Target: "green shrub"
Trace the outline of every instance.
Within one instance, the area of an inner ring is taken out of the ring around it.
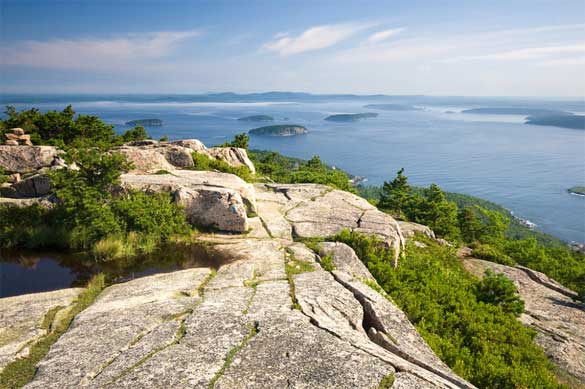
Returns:
[[[552,367],[541,348],[534,344],[535,332],[523,326],[515,317],[520,305],[512,298],[510,284],[498,277],[481,281],[472,276],[465,270],[453,249],[433,244],[423,249],[409,244],[399,267],[394,270],[388,262],[391,252],[386,252],[369,238],[345,231],[338,239],[352,246],[378,282],[404,312],[436,354],[458,374],[478,387],[541,387],[552,388],[559,387],[552,372]]]
[[[247,150],[249,145],[249,141],[250,139],[247,133],[243,133],[239,134],[236,134],[233,141],[229,142],[225,142],[224,144],[218,146],[221,147],[231,147],[242,148]]]
[[[486,303],[501,307],[504,312],[511,313],[518,316],[524,312],[524,303],[518,295],[515,285],[512,281],[502,274],[497,274],[489,270],[487,270],[484,277],[480,282],[476,284],[475,293],[477,300]]]
[[[8,176],[6,174],[4,169],[0,166],[0,185],[4,183],[8,182]]]
[[[322,268],[326,271],[330,272],[335,270],[336,268],[331,254],[327,254],[327,255],[321,257],[319,261],[321,265]]]
[[[472,255],[478,258],[505,265],[510,266],[514,266],[515,262],[511,258],[496,247],[494,247],[488,244],[482,244],[478,243],[478,244],[473,245]]]
[[[126,131],[121,137],[124,143],[125,142],[138,141],[143,140],[148,138],[148,135],[144,127],[140,126],[137,126],[132,129]]]
[[[238,176],[245,181],[249,182],[253,181],[253,176],[251,172],[247,166],[234,167],[221,160],[211,158],[203,154],[194,153],[192,154],[194,165],[193,170],[208,171],[216,171],[233,174]]]

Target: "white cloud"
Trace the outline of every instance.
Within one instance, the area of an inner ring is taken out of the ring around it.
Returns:
[[[46,41],[30,41],[20,42],[17,46],[0,48],[0,65],[19,65],[55,69],[116,69],[121,66],[165,57],[172,53],[180,43],[200,35],[200,30],[191,30],[187,31],[168,31],[139,34],[129,34],[122,36],[105,39],[88,38],[84,39],[58,39]]]
[[[519,60],[529,60],[549,57],[554,55],[580,53],[585,54],[585,44],[575,44],[573,45],[562,45],[539,47],[524,48],[487,54],[479,55],[463,56],[447,59],[441,62],[450,63],[472,61],[477,61],[494,60],[498,61]]]
[[[359,32],[372,26],[371,24],[343,23],[345,24],[340,24],[316,26],[308,29],[299,35],[295,37],[287,33],[280,33],[275,36],[272,41],[263,45],[261,49],[275,52],[282,56],[292,55],[310,51],[320,50],[334,45],[347,39]]]
[[[396,28],[392,29],[389,29],[377,32],[369,36],[368,41],[368,42],[372,43],[376,43],[387,40],[388,39],[404,31],[404,28]]]

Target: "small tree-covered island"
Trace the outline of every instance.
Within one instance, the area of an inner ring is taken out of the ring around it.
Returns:
[[[288,124],[282,125],[273,125],[256,128],[247,132],[251,135],[260,136],[266,136],[285,137],[292,136],[303,135],[309,132],[306,128],[300,125]]]
[[[356,114],[339,114],[331,115],[325,118],[324,120],[336,122],[353,122],[365,119],[378,117],[378,113],[358,113]]]
[[[0,125],[0,244],[3,261],[33,262],[53,251],[71,255],[57,265],[84,270],[77,283],[54,290],[0,298],[0,388],[93,387],[328,387],[547,388],[580,387],[585,383],[584,353],[585,347],[585,256],[556,238],[528,228],[500,206],[471,196],[445,192],[435,183],[426,188],[412,186],[404,169],[389,173],[384,185],[376,187],[353,186],[347,173],[328,165],[317,156],[307,160],[291,158],[272,151],[249,150],[249,136],[244,133],[221,145],[205,145],[197,139],[152,140],[141,125],[120,134],[96,116],[78,115],[70,105],[62,111],[18,110],[9,106]],[[281,125],[251,129],[250,135],[291,136],[308,132],[303,126]],[[154,261],[158,264],[136,278],[129,277],[136,267]],[[161,261],[173,265],[160,271]]]

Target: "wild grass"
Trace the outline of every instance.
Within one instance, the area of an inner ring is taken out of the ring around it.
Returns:
[[[93,277],[88,284],[85,290],[81,292],[77,298],[63,316],[57,322],[55,319],[58,309],[52,309],[48,311],[43,320],[42,325],[48,332],[30,347],[28,356],[17,359],[7,365],[0,374],[0,388],[20,388],[24,386],[32,380],[36,371],[36,366],[46,355],[51,347],[68,329],[75,317],[94,302],[105,286],[105,278],[102,273]]]

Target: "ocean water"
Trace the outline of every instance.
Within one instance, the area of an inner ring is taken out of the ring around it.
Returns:
[[[42,97],[1,97],[4,104],[12,104],[19,108],[62,109],[70,102],[78,113],[97,115],[120,131],[126,130],[125,121],[156,117],[163,121],[163,127],[146,128],[155,140],[166,134],[171,139],[196,138],[211,146],[231,139],[234,135],[266,124],[241,122],[236,119],[247,115],[264,114],[274,116],[276,124],[301,124],[311,131],[306,135],[294,137],[251,137],[251,148],[274,150],[290,156],[305,158],[318,154],[325,162],[368,179],[367,184],[379,184],[394,177],[397,170],[403,166],[412,185],[427,186],[434,182],[445,190],[473,195],[501,204],[512,211],[517,216],[535,223],[538,229],[569,241],[585,242],[585,198],[568,194],[566,188],[585,184],[585,131],[524,124],[524,117],[517,115],[481,115],[460,113],[463,109],[485,106],[529,106],[582,111],[582,102],[518,101],[507,99],[478,100],[470,99],[416,100],[414,104],[423,109],[415,111],[383,111],[362,108],[366,104],[379,101],[356,100],[308,101],[202,102],[186,98],[125,96]],[[378,112],[378,117],[350,123],[336,123],[322,120],[331,113]]]

